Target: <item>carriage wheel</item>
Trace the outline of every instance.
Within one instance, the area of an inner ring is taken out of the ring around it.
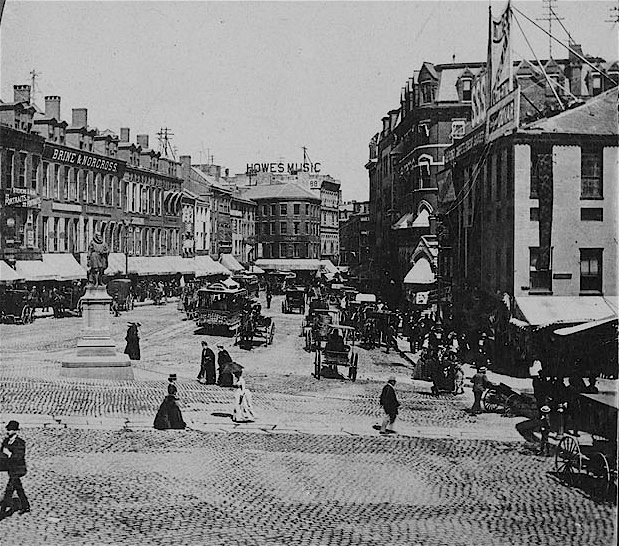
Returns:
[[[485,391],[482,400],[485,410],[489,412],[496,412],[502,407],[501,399],[498,393],[493,389],[489,389]]]
[[[574,483],[576,475],[580,475],[582,468],[582,460],[580,448],[578,442],[570,436],[566,436],[560,442],[555,455],[555,471],[559,474],[570,484]]]
[[[316,379],[320,380],[321,357],[321,355],[319,349],[318,351],[317,349],[315,356],[314,371],[314,375]]]
[[[23,325],[28,323],[29,311],[29,306],[24,306],[21,312],[20,319]]]
[[[596,493],[603,497],[608,496],[612,481],[612,477],[607,457],[602,452],[595,452],[592,456],[587,467],[587,471],[595,480]]]
[[[356,353],[352,355],[352,365],[350,371],[350,378],[354,383],[356,380],[358,368],[358,363],[359,355],[360,354]]]
[[[518,394],[514,393],[508,397],[505,403],[504,412],[504,416],[517,416],[519,407],[519,402],[520,398]]]

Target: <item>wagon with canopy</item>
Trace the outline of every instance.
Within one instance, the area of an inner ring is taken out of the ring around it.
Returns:
[[[334,378],[345,378],[338,372],[338,366],[348,367],[348,379],[354,382],[357,377],[359,354],[355,344],[354,327],[335,324],[328,325],[328,333],[326,339],[318,341],[316,345],[314,360],[314,377],[319,380],[321,377]]]
[[[197,290],[198,300],[197,307],[194,318],[198,326],[208,330],[222,329],[235,336],[238,334],[241,324],[243,314],[243,310],[247,296],[247,290],[236,286],[228,287],[223,282],[218,282]]]

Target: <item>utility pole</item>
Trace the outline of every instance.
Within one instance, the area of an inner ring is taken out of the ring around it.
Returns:
[[[176,159],[174,150],[172,147],[171,142],[173,134],[169,128],[165,127],[166,128],[161,128],[157,134],[159,142],[159,152],[167,157],[171,156],[175,161]]]
[[[556,4],[557,0],[543,0],[544,8],[546,12],[544,17],[537,18],[538,21],[548,21],[548,31],[549,35],[552,35],[552,24],[553,20],[560,22],[565,18],[558,17],[554,8]],[[549,59],[553,58],[552,57],[552,38],[553,37],[549,36]]]

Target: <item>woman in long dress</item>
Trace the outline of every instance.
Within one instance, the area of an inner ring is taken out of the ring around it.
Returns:
[[[233,387],[235,387],[235,401],[233,413],[233,422],[251,422],[255,421],[255,416],[252,405],[251,391],[246,387],[244,378],[242,376],[242,371],[234,372],[234,380]]]
[[[168,394],[160,406],[154,421],[154,428],[161,430],[170,429],[182,429],[186,428],[186,424],[183,419],[181,411],[177,401],[178,397],[177,394],[178,390],[175,383],[176,379],[176,374],[169,375]]]
[[[125,340],[126,339],[127,344],[124,353],[129,355],[130,360],[140,360],[139,329],[140,323],[131,322],[130,321]]]

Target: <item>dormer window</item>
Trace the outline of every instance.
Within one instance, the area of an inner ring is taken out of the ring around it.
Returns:
[[[602,84],[601,75],[595,73],[592,77],[592,95],[596,95],[600,93],[602,90]]]
[[[472,80],[468,78],[462,80],[462,101],[471,101],[472,99]]]
[[[435,88],[432,82],[426,82],[421,85],[422,99],[422,103],[432,103],[435,99]]]

